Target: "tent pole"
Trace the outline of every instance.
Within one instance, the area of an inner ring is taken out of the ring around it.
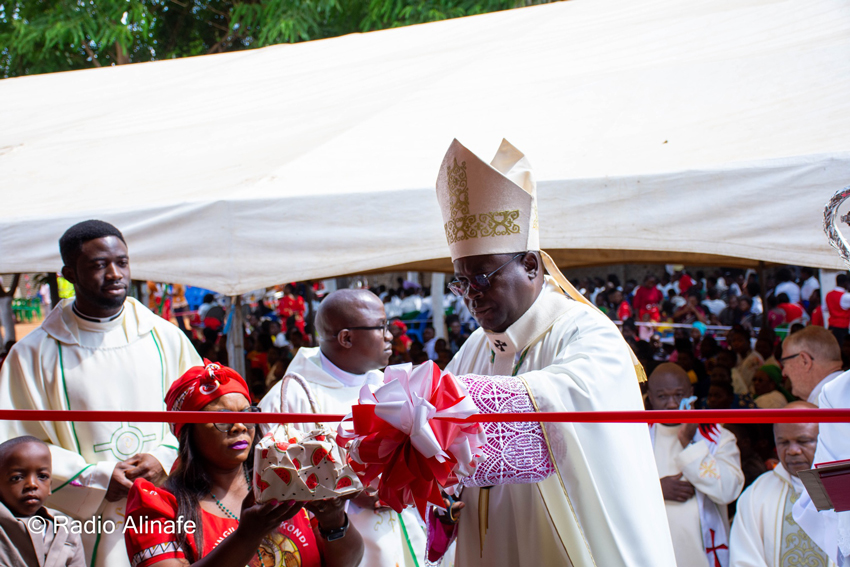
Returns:
[[[446,338],[446,332],[444,320],[445,309],[443,301],[444,299],[445,274],[441,273],[431,273],[431,287],[433,327],[435,332],[435,338]]]
[[[47,278],[50,294],[51,310],[59,304],[60,301],[57,272],[51,272],[47,274]]]
[[[0,284],[0,339],[2,343],[0,345],[1,350],[7,341],[16,341],[16,335],[14,315],[12,307],[12,303],[16,289],[20,280],[20,274],[14,274],[11,286],[8,291]]]
[[[245,374],[244,329],[244,322],[243,318],[241,296],[237,295],[231,298],[232,319],[227,338],[228,365],[248,382],[248,378]]]
[[[314,326],[315,314],[313,307],[313,302],[315,297],[314,293],[312,280],[306,282],[305,299],[306,307],[305,330],[310,337],[310,345],[314,344],[316,335]]]
[[[759,293],[762,303],[762,310],[763,308],[761,327],[765,329],[768,325],[768,308],[766,300],[766,280],[764,276],[764,272],[765,266],[764,261],[759,261],[758,269],[759,287]]]

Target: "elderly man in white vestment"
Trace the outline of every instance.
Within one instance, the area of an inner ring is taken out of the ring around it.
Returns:
[[[805,490],[797,472],[811,468],[817,444],[818,423],[780,423],[773,426],[777,453],[780,463],[772,470],[761,475],[739,498],[730,537],[731,567],[789,567],[793,566],[822,567],[835,565],[793,519],[792,508]],[[787,409],[816,408],[813,404],[801,400],[786,405]]]
[[[794,505],[793,518],[821,549],[825,551],[836,563],[839,567],[850,567],[850,511],[838,512],[831,510],[818,512],[807,492],[803,493]],[[817,446],[813,461],[814,464],[850,459],[850,423],[820,423]],[[846,372],[823,386],[818,399],[818,406],[822,409],[850,409],[850,372]]]
[[[644,375],[615,325],[607,317],[583,300],[539,246],[536,187],[524,155],[504,140],[492,164],[487,164],[455,140],[443,160],[437,182],[437,193],[456,277],[451,288],[460,295],[481,327],[472,334],[445,370],[457,375],[477,374],[497,380],[518,377],[537,411],[643,410],[639,381]],[[458,523],[456,561],[457,566],[517,567],[555,565],[614,567],[673,567],[675,561],[647,428],[645,424],[614,424],[542,423],[555,473],[542,482],[463,489],[460,497],[465,507]],[[552,277],[544,277],[544,264]]]
[[[300,348],[285,374],[298,374],[305,379],[314,395],[319,413],[348,413],[357,401],[362,387],[366,384],[383,384],[383,373],[379,370],[386,366],[392,351],[392,335],[388,331],[386,315],[382,301],[368,290],[343,289],[330,294],[320,303],[315,322],[319,335],[319,348]],[[374,488],[368,488],[348,504],[348,518],[362,535],[365,547],[361,567],[392,567],[417,564],[424,555],[425,536],[414,509],[406,509],[400,514],[380,505]],[[265,412],[311,413],[311,408],[304,392],[296,382],[290,380],[286,387],[284,404],[281,408],[281,381],[274,385],[259,404]]]
[[[783,342],[783,355],[780,361],[783,367],[783,375],[790,379],[793,395],[817,406],[820,392],[824,386],[842,374],[842,365],[841,348],[831,331],[816,325],[810,325],[788,336]]]
[[[64,277],[74,285],[76,298],[65,300],[51,311],[40,327],[15,345],[0,371],[0,408],[15,409],[128,411],[135,410],[165,411],[164,396],[170,384],[189,368],[202,362],[187,337],[174,325],[158,317],[126,293],[131,282],[128,250],[122,234],[113,225],[100,221],[86,221],[69,228],[60,240]],[[177,442],[166,423],[69,422],[65,421],[18,422],[0,421],[0,440],[28,434],[48,442],[53,460],[52,493],[46,504],[83,521],[95,517],[115,522],[113,533],[82,533],[88,566],[117,567],[129,564],[122,532],[126,495],[135,478],[145,478],[157,484],[165,478],[177,454]]]
[[[650,432],[678,567],[729,567],[729,525],[727,506],[739,496],[744,484],[744,480],[736,438],[731,432],[718,425],[700,429],[696,423],[679,424],[652,424]],[[674,363],[663,363],[657,367],[649,378],[648,399],[653,410],[675,410],[694,393],[686,371]]]

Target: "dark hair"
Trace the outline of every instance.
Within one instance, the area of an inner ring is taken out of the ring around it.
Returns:
[[[34,443],[42,445],[46,447],[47,445],[44,441],[34,436],[27,435],[10,439],[0,444],[0,467],[5,463],[1,462],[4,461],[7,455],[11,450],[20,445],[30,443]]]
[[[69,228],[62,236],[59,241],[60,255],[65,266],[73,267],[75,264],[84,243],[92,240],[109,236],[114,236],[120,239],[126,246],[126,242],[121,232],[114,226],[106,222],[98,220],[88,220],[76,224]]]
[[[776,296],[776,299],[779,304],[787,303],[791,302],[789,296],[785,293],[781,293]]]
[[[730,396],[734,396],[734,388],[731,381],[724,380],[712,379],[710,382],[710,387],[716,387],[720,388],[726,392]]]
[[[260,332],[257,337],[257,347],[260,352],[267,352],[273,345],[273,341],[271,336],[266,332]]]
[[[750,297],[755,297],[760,295],[761,288],[759,284],[755,282],[751,282],[746,285],[746,289],[747,293]]]
[[[751,339],[751,333],[745,328],[739,324],[737,325],[733,325],[731,329],[727,333],[727,338],[732,335],[737,334],[741,336],[746,339]]]
[[[177,534],[178,546],[183,550],[187,560],[191,563],[197,562],[203,555],[203,520],[200,505],[200,499],[210,493],[211,483],[204,460],[196,446],[193,434],[196,424],[187,424],[180,430],[178,455],[174,468],[165,482],[165,488],[174,495],[178,505],[178,517],[184,521],[178,525],[180,529]],[[254,436],[248,458],[243,464],[243,469],[250,480],[253,468],[254,450],[260,436],[259,426],[254,429]],[[191,548],[187,543],[187,535],[184,529],[188,521],[192,521],[194,526],[198,526],[193,535],[199,556],[194,558]],[[249,479],[249,491],[252,483]]]
[[[847,274],[841,273],[836,276],[836,285],[840,287],[846,287],[847,282],[848,278]]]
[[[782,268],[777,271],[776,278],[780,283],[790,281],[792,278],[792,274],[790,269],[786,268]]]

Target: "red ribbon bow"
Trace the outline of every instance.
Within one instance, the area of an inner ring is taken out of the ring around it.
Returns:
[[[414,505],[424,520],[428,502],[440,507],[445,507],[440,488],[457,484],[458,461],[450,449],[457,438],[465,433],[476,435],[482,430],[479,424],[459,424],[443,419],[430,419],[428,423],[442,451],[441,459],[436,456],[426,457],[415,448],[409,435],[378,416],[375,411],[380,406],[373,403],[361,403],[352,407],[353,432],[338,436],[338,442],[343,443],[353,437],[358,438],[354,452],[359,462],[349,457],[350,465],[360,476],[365,486],[380,477],[378,484],[378,495],[383,502],[397,512],[409,505]],[[437,365],[432,365],[430,391],[427,396],[421,396],[439,412],[454,407],[466,398],[466,394],[458,380],[449,374],[443,375]],[[476,463],[472,462],[464,465],[474,468]],[[372,395],[375,400],[380,400],[380,396]]]

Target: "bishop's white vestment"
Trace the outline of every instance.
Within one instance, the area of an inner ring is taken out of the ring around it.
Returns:
[[[653,425],[651,431],[654,441],[654,450],[659,478],[683,474],[682,479],[691,482],[698,494],[684,502],[665,501],[665,505],[678,567],[713,567],[717,564],[728,566],[728,534],[729,530],[727,506],[739,496],[744,484],[744,477],[740,462],[740,455],[735,436],[719,425],[713,435],[714,445],[699,434],[694,437],[694,441],[684,448],[678,438],[679,426]]]
[[[833,510],[818,512],[807,493],[803,493],[794,506],[793,513],[794,520],[799,524],[818,546],[826,552],[841,567],[850,567],[850,511],[837,513]],[[819,427],[818,443],[813,462],[815,464],[850,459],[850,423],[821,423]],[[818,406],[823,409],[838,408],[850,409],[850,372],[845,372],[824,385],[818,399]]]
[[[622,567],[644,566],[675,567],[675,560],[648,431],[645,424],[613,424],[547,423],[542,425],[556,473],[539,483],[494,486],[489,491],[488,529],[482,550],[479,537],[479,496],[482,489],[465,487],[461,495],[465,506],[459,517],[456,566],[517,567],[555,565]],[[490,333],[478,328],[470,337],[445,370],[457,375],[519,376],[523,381],[537,411],[643,410],[643,401],[628,347],[615,325],[601,313],[569,298],[547,277],[543,290],[532,306],[505,333]]]
[[[389,509],[378,511],[362,509],[349,500],[347,511],[351,524],[357,528],[364,540],[364,555],[360,565],[364,567],[391,567],[404,566],[411,567],[421,565],[425,554],[425,534],[415,510],[410,507],[399,514]],[[301,347],[285,373],[301,375],[309,385],[315,399],[319,413],[330,413],[347,414],[358,400],[363,384],[383,384],[383,373],[376,369],[362,376],[353,375],[340,369],[323,356],[319,348],[309,348]],[[289,380],[286,389],[283,409],[280,400],[281,382],[276,383],[261,401],[260,406],[264,412],[312,413],[307,397],[299,384],[293,380]],[[309,429],[313,424],[293,424],[300,428]],[[338,424],[327,424],[333,428]]]
[[[792,507],[805,489],[798,477],[791,476],[780,463],[774,469],[759,476],[752,485],[745,490],[738,500],[736,514],[731,530],[730,543],[731,567],[787,567],[796,565],[810,567],[831,567],[835,565],[792,518]]]
[[[119,317],[109,322],[95,322],[78,317],[72,309],[74,299],[68,299],[52,310],[39,328],[29,334],[14,346],[0,371],[0,408],[15,409],[135,411],[165,411],[164,398],[170,384],[191,367],[201,365],[202,361],[189,340],[175,325],[157,316],[134,299],[128,298]],[[33,422],[1,421],[0,440],[29,434],[46,441],[50,447],[52,458],[52,493],[46,504],[82,521],[95,517],[115,522],[116,528],[112,533],[81,534],[88,564],[103,567],[129,566],[122,530],[126,498],[110,503],[104,498],[116,463],[139,453],[151,453],[168,473],[177,454],[177,441],[166,423],[134,423],[45,421]]]

